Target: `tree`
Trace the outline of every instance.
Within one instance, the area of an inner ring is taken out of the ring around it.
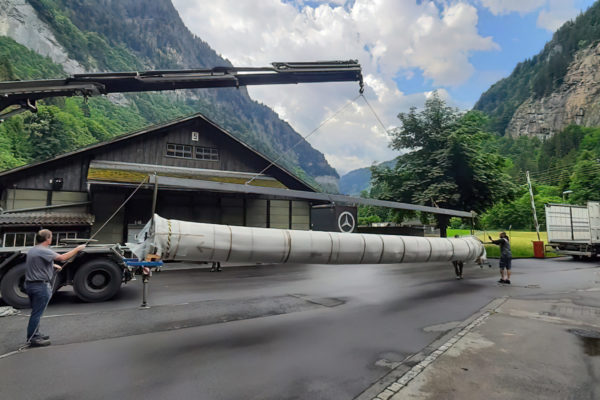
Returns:
[[[584,204],[588,201],[593,200],[600,200],[600,166],[593,153],[589,151],[585,150],[580,155],[578,161],[575,165],[573,174],[571,178],[571,183],[570,188],[573,192],[570,199],[573,204]]]
[[[381,222],[385,221],[386,222],[394,221],[393,214],[393,210],[383,207],[368,205],[358,205],[358,215],[359,225],[368,225],[372,223]],[[362,190],[359,197],[366,198],[370,198],[370,193],[366,190]]]
[[[527,187],[524,184],[518,191],[516,199],[511,201],[503,201],[499,202],[482,214],[480,220],[482,228],[489,229],[508,230],[512,225],[512,229],[523,230],[534,230],[535,228],[532,212],[530,195]],[[541,231],[545,229],[545,204],[550,203],[561,203],[560,191],[557,187],[545,185],[534,185],[533,190],[537,216]]]
[[[507,166],[504,158],[496,154],[483,151],[483,142],[490,137],[483,130],[487,123],[487,119],[482,113],[474,111],[463,115],[457,110],[451,108],[436,93],[425,103],[425,109],[418,113],[414,107],[407,113],[398,114],[403,126],[392,133],[391,147],[397,150],[408,149],[414,150],[399,157],[395,169],[374,167],[372,171],[372,193],[378,193],[378,198],[438,207],[480,212],[489,207],[495,202],[512,198],[514,187],[509,178],[502,170]],[[445,225],[445,218],[437,216],[438,222]]]

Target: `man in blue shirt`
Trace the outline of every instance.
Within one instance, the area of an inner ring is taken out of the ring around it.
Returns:
[[[38,231],[36,238],[37,245],[28,251],[26,258],[25,288],[31,303],[31,313],[27,329],[27,340],[31,347],[35,347],[46,346],[50,345],[49,337],[39,333],[39,325],[41,317],[45,310],[49,302],[52,295],[52,287],[55,270],[59,271],[63,268],[53,262],[64,262],[85,248],[85,245],[81,245],[64,254],[59,254],[48,248],[52,242],[52,231],[45,229]]]

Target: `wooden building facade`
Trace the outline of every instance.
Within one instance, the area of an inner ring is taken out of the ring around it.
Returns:
[[[199,113],[191,116],[121,136],[42,162],[17,168],[0,173],[0,205],[3,211],[0,215],[0,237],[4,246],[31,245],[33,232],[43,227],[49,228],[62,237],[87,237],[94,234],[125,201],[136,187],[141,187],[96,237],[101,243],[122,243],[128,241],[151,218],[154,185],[142,182],[150,175],[173,177],[195,180],[231,183],[315,192],[312,187],[284,168],[280,167]],[[260,195],[189,189],[183,185],[177,188],[158,188],[156,212],[163,217],[193,221],[235,225],[292,229],[310,229],[310,214],[311,202],[307,200]]]

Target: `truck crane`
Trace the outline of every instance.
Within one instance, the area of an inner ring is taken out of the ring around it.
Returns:
[[[129,281],[136,272],[143,274],[146,284],[148,263],[155,258],[167,261],[215,261],[339,263],[347,264],[451,261],[455,260],[472,261],[486,256],[483,245],[474,238],[424,238],[346,233],[312,232],[206,224],[164,219],[155,214],[139,243],[131,243],[131,250],[138,256],[139,260],[125,258],[123,250],[117,245],[91,245],[66,265],[58,274],[53,289],[70,284],[79,298],[88,302],[108,300],[117,294],[122,283]],[[195,70],[78,74],[66,79],[61,79],[0,83],[0,110],[13,109],[0,115],[0,120],[23,111],[37,112],[36,102],[51,97],[168,90],[206,88],[236,87],[252,85],[358,81],[363,92],[363,80],[360,65],[355,61],[330,61],[309,63],[274,63],[268,68],[247,68],[221,67]],[[15,307],[27,307],[29,303],[23,289],[27,248],[0,248],[0,291],[5,302]],[[467,217],[473,216],[465,212],[369,199],[369,204]],[[363,204],[367,200],[337,195],[309,194],[313,196],[325,196],[331,200]],[[71,242],[54,249],[60,253],[68,251],[77,243]],[[291,189],[282,189],[282,196],[290,195]],[[170,243],[179,243],[175,249],[171,249]],[[146,285],[144,285],[144,305],[146,296]],[[297,192],[300,197],[308,194]]]
[[[71,96],[83,96],[87,97],[113,93],[122,93],[189,89],[239,87],[244,86],[261,85],[359,81],[361,94],[364,88],[361,66],[356,60],[343,61],[295,62],[274,62],[271,67],[215,67],[211,69],[168,70],[76,74],[64,79],[0,82],[0,114],[0,121],[19,113],[27,111],[37,112],[37,101],[52,97]]]
[[[37,102],[48,98],[68,96],[94,96],[113,93],[123,93],[188,89],[237,87],[255,85],[289,84],[331,82],[359,82],[361,94],[364,88],[361,66],[356,60],[343,61],[293,62],[274,62],[271,67],[250,68],[246,67],[221,66],[208,69],[168,70],[76,74],[64,79],[0,82],[0,122],[12,116],[25,111],[37,112]],[[67,264],[56,277],[53,290],[58,290],[61,286],[72,285],[75,293],[82,301],[92,302],[108,300],[118,292],[122,284],[132,279],[135,272],[139,272],[141,268],[139,264],[126,259],[119,245],[102,245],[92,244]],[[28,247],[18,248],[0,248],[0,294],[5,302],[12,306],[20,308],[29,306],[29,301],[24,291],[25,258]],[[60,253],[66,252],[79,243],[66,242],[54,249]]]

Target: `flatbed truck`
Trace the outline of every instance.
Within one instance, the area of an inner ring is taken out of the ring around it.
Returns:
[[[108,300],[117,294],[122,284],[132,280],[135,270],[127,264],[127,260],[124,256],[126,250],[117,245],[108,245],[88,244],[85,249],[63,264],[63,269],[55,275],[53,283],[53,292],[64,286],[71,285],[77,297],[86,302],[96,302]],[[25,272],[25,260],[27,252],[31,247],[0,247],[0,295],[5,303],[16,308],[29,308],[29,300],[24,290]],[[51,248],[59,254],[68,252],[77,245],[77,241],[72,240],[68,243],[63,243]]]

